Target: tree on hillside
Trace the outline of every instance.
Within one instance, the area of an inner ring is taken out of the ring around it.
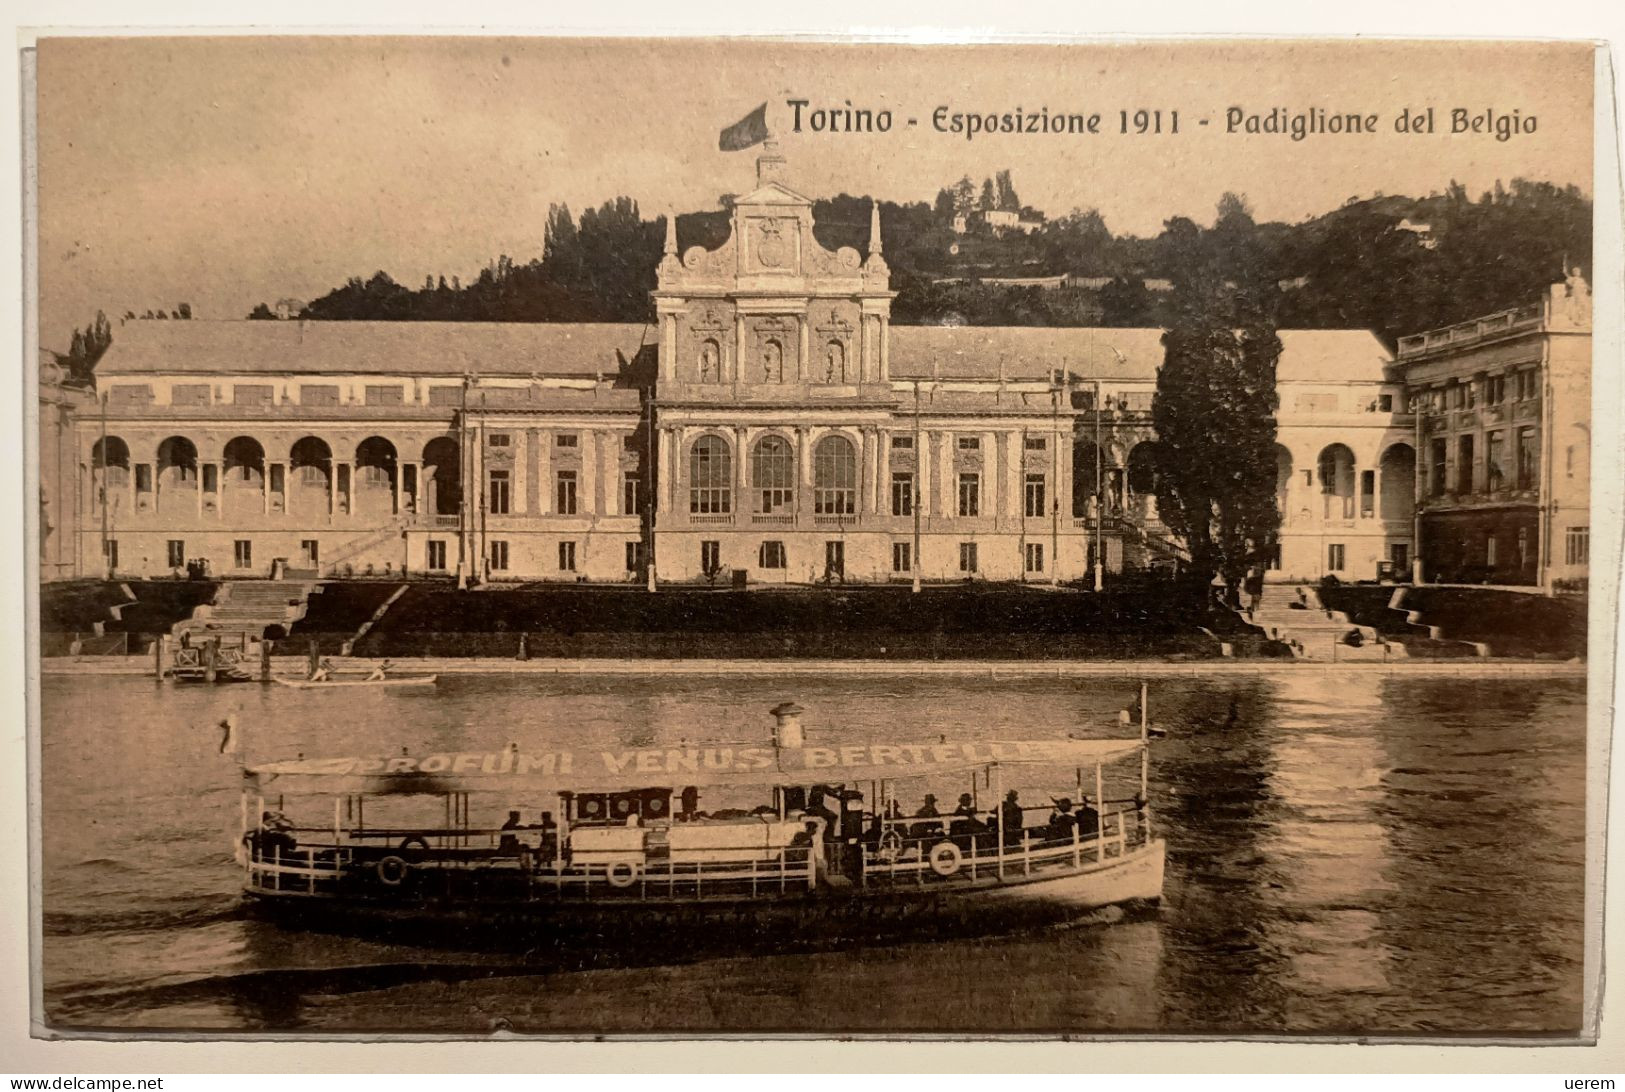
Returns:
[[[1099,294],[1103,314],[1102,324],[1109,327],[1130,328],[1154,325],[1155,308],[1151,293],[1146,289],[1143,278],[1138,276],[1128,277],[1119,276],[1113,279]]]
[[[991,178],[984,178],[977,206],[979,211],[991,211],[997,208],[997,201],[993,183]]]
[[[1074,208],[1070,213],[1047,223],[1036,237],[1042,247],[1049,267],[1056,272],[1067,272],[1090,276],[1104,275],[1111,268],[1114,243],[1112,235],[1099,211],[1092,208],[1086,210]]]
[[[968,214],[976,209],[976,192],[974,184],[969,176],[965,175],[954,185],[953,190],[955,209],[958,214]]]
[[[945,187],[938,190],[933,206],[933,216],[939,224],[951,224],[957,211],[953,191]]]
[[[1238,256],[1225,250],[1222,240],[1171,223],[1172,245],[1180,248],[1184,273],[1176,280],[1171,320],[1162,340],[1165,351],[1151,410],[1158,439],[1161,519],[1185,542],[1197,571],[1220,574],[1234,593],[1249,565],[1262,559],[1277,541],[1281,518],[1276,499],[1276,365],[1282,348],[1261,291],[1262,271],[1238,265]]]

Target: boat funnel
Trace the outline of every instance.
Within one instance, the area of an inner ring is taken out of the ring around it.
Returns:
[[[805,710],[793,702],[783,702],[770,711],[775,720],[774,743],[776,747],[798,749],[804,746],[801,716]]]

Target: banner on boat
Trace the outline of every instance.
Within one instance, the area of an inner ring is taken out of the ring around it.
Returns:
[[[929,776],[1000,764],[1047,765],[1064,768],[1094,766],[1138,751],[1140,739],[1110,739],[920,744],[871,743],[794,748],[711,746],[527,752],[512,748],[498,752],[449,752],[391,757],[353,757],[266,764],[245,771],[267,791],[328,793],[477,792],[504,789],[519,783],[530,789],[593,790],[655,785],[788,784],[827,781],[860,781]]]

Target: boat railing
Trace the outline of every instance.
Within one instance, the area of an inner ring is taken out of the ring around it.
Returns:
[[[1091,831],[1077,822],[1031,827],[1026,824],[1026,813],[1045,809],[1024,808],[1022,828],[1001,831],[998,826],[959,815],[928,817],[890,817],[881,819],[879,837],[863,847],[862,883],[919,883],[1018,878],[1056,869],[1078,869],[1119,858],[1150,842],[1150,813],[1136,801],[1106,803]]]
[[[782,893],[814,886],[824,867],[820,825],[810,819],[778,820],[771,821],[578,827],[561,836],[556,828],[334,829],[289,826],[246,834],[237,854],[251,890],[271,893],[323,895],[363,885],[382,895],[399,888],[417,894],[449,893],[464,885],[506,880],[505,893],[521,897],[642,898]]]

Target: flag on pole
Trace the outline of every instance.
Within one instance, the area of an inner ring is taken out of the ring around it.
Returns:
[[[743,150],[766,141],[769,136],[765,115],[766,101],[739,121],[720,131],[719,150],[727,152]]]

